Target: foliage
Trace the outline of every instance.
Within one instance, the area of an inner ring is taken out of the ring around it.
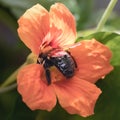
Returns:
[[[71,11],[74,15],[76,19],[77,23],[78,37],[77,41],[86,39],[95,38],[107,46],[112,50],[113,55],[111,63],[114,67],[114,69],[109,75],[105,77],[105,79],[97,82],[97,86],[101,88],[103,92],[96,104],[95,111],[95,115],[85,118],[81,117],[77,115],[71,115],[67,113],[58,105],[57,105],[52,112],[40,111],[32,111],[23,103],[21,98],[16,89],[2,94],[0,94],[0,119],[3,120],[28,120],[26,119],[33,120],[54,120],[52,119],[62,120],[114,120],[112,119],[119,120],[120,118],[120,113],[119,115],[120,109],[120,92],[119,94],[120,86],[120,57],[119,53],[120,49],[120,36],[119,32],[120,28],[119,23],[120,25],[120,16],[113,12],[111,16],[104,27],[104,32],[95,32],[95,28],[97,19],[96,15],[98,13],[100,13],[100,11],[93,11],[94,4],[95,0],[90,0],[86,2],[85,0],[30,0],[0,0],[0,50],[2,51],[0,55],[1,60],[0,65],[0,83],[3,83],[6,78],[18,67],[25,61],[26,57],[30,52],[23,44],[19,39],[17,33],[17,19],[24,13],[26,9],[37,3],[41,4],[49,10],[50,5],[56,2],[61,2],[65,4]]]

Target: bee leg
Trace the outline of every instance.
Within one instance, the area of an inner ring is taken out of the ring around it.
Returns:
[[[43,65],[45,70],[46,78],[49,86],[51,83],[51,76],[49,68],[54,65],[52,63],[49,59],[46,59],[46,60]]]
[[[46,78],[49,86],[51,83],[51,79],[50,70],[48,69],[45,70]]]

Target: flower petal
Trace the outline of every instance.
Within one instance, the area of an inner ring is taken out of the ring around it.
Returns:
[[[76,74],[79,78],[84,79],[90,82],[94,83],[99,79],[103,77],[110,72],[113,68],[110,64],[110,60],[112,55],[111,51],[104,45],[94,39],[90,40],[86,40],[79,42],[81,43],[76,43],[79,45],[75,47],[71,47],[69,50],[72,55],[74,58],[76,62],[78,67],[78,72],[77,70]]]
[[[55,3],[57,4],[52,5],[50,9],[50,15],[51,29],[51,36],[53,35],[54,37],[54,35],[57,31],[58,37],[57,35],[57,39],[53,39],[52,41],[53,45],[55,44],[63,48],[65,46],[70,45],[74,43],[76,38],[76,28],[74,16],[71,13],[64,5],[60,3]],[[53,30],[56,32],[52,32]]]
[[[18,29],[18,33],[22,41],[24,42],[27,47],[31,49],[31,51],[37,54],[39,53],[39,47],[43,39],[48,32],[49,30],[49,15],[47,10],[40,5],[38,4],[34,6],[26,11],[22,17],[18,20],[19,27]]]
[[[86,117],[93,114],[94,112],[94,108],[96,101],[101,93],[101,90],[98,88],[93,84],[74,76],[72,79],[56,83],[55,85],[54,83],[54,88],[58,98],[60,104],[68,113],[73,114],[78,114],[84,117]]]
[[[56,102],[56,97],[54,93],[53,88],[44,83],[41,79],[42,79],[43,67],[40,65],[36,64],[33,64],[29,65],[25,67],[20,70],[17,77],[18,89],[19,93],[22,95],[23,101],[27,104],[29,108],[33,110],[38,109],[46,110],[50,111],[55,106]]]

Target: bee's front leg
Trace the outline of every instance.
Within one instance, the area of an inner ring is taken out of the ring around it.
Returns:
[[[48,84],[49,86],[51,83],[51,78],[50,69],[49,68],[54,65],[52,64],[51,60],[47,59],[46,59],[43,65],[45,70],[45,73]]]
[[[49,86],[51,83],[51,76],[50,71],[47,67],[47,69],[45,69],[46,78]]]

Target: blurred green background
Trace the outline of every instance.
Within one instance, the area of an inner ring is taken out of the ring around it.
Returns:
[[[64,3],[70,10],[74,15],[76,19],[77,24],[76,27],[80,34],[80,36],[83,36],[90,31],[96,27],[99,20],[110,0],[0,0],[0,84],[4,82],[5,79],[25,61],[27,56],[30,52],[30,51],[20,40],[17,33],[17,28],[18,26],[17,21],[21,15],[25,12],[25,10],[29,8],[35,4],[38,3],[42,4],[45,8],[49,10],[50,5],[58,1]],[[118,108],[118,105],[120,106],[120,95],[118,94],[117,98],[111,101],[114,97],[114,93],[111,89],[111,91],[108,92],[106,89],[105,93],[103,93],[102,98],[97,102],[100,102],[105,99],[106,99],[110,102],[106,102],[105,109],[103,108],[104,104],[98,105],[97,109],[95,110],[100,109],[99,110],[98,114],[97,112],[94,117],[83,118],[79,116],[75,115],[70,115],[63,110],[59,105],[56,106],[52,112],[40,111],[31,111],[22,101],[21,97],[18,93],[16,89],[12,90],[3,94],[0,93],[0,120],[114,120],[120,120],[120,114],[119,116],[120,108]],[[118,0],[118,2],[114,10],[111,14],[104,28],[105,31],[110,31],[119,32],[120,28],[120,1]],[[106,83],[100,82],[101,83],[97,83],[97,85],[103,84],[102,89],[104,90]],[[115,79],[120,80],[115,76],[119,73],[114,71],[112,74],[114,75]],[[107,79],[111,79],[111,75],[110,74],[107,78]],[[116,66],[116,70],[118,71],[120,67]],[[105,96],[107,92],[110,96]],[[113,102],[118,104],[111,104],[113,103]],[[100,112],[103,110],[105,112]],[[107,103],[109,106],[108,108]]]

